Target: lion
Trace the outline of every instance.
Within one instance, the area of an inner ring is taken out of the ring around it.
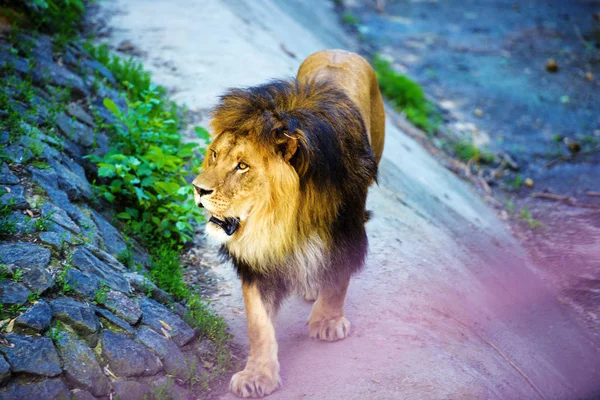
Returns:
[[[230,390],[240,397],[262,397],[275,391],[281,384],[274,320],[281,303],[290,292],[304,294],[307,298],[316,297],[308,322],[309,336],[318,340],[334,341],[346,338],[350,331],[350,323],[344,315],[344,301],[351,276],[360,270],[364,263],[368,244],[364,225],[368,217],[366,203],[368,188],[377,178],[377,170],[384,146],[384,108],[375,73],[368,62],[357,54],[340,50],[327,50],[312,54],[301,65],[295,79],[274,81],[256,87],[228,89],[213,110],[210,125],[213,139],[207,149],[201,172],[193,181],[196,203],[207,211],[206,234],[221,244],[221,254],[232,262],[241,280],[248,325],[250,349],[246,367],[231,378]]]

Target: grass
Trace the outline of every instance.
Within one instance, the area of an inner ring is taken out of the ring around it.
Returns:
[[[381,92],[383,96],[387,98],[391,105],[399,111],[405,114],[407,119],[430,134],[433,134],[437,126],[438,117],[435,112],[433,107],[426,99],[421,86],[409,78],[393,70],[390,62],[382,58],[378,53],[373,58],[373,66],[376,72]]]
[[[121,123],[110,128],[113,132],[109,153],[102,157],[90,157],[98,167],[98,181],[95,186],[98,195],[113,204],[118,211],[117,218],[124,222],[126,236],[136,238],[150,251],[150,279],[159,287],[186,304],[187,311],[184,320],[199,332],[199,340],[208,339],[213,345],[211,373],[189,384],[197,388],[206,390],[211,380],[221,375],[231,366],[233,361],[229,347],[230,336],[222,319],[214,314],[202,299],[190,291],[184,281],[179,255],[183,244],[190,240],[194,232],[194,224],[202,221],[202,215],[193,202],[191,188],[185,181],[188,171],[197,169],[205,151],[194,144],[183,144],[179,131],[181,111],[166,99],[164,90],[152,84],[149,73],[143,71],[142,66],[131,59],[123,60],[110,54],[106,46],[95,47],[88,43],[87,50],[109,69],[119,81],[120,88],[126,91],[128,110],[120,110],[112,100],[105,99],[104,104]],[[131,249],[118,256],[122,261],[132,265],[132,254]],[[208,131],[198,127],[196,133],[208,143]]]
[[[360,22],[359,18],[352,14],[348,12],[345,12],[342,17],[342,21],[344,24],[353,25],[358,25]]]
[[[524,179],[522,175],[521,174],[517,174],[514,179],[509,181],[509,187],[514,190],[517,190],[521,188],[524,182]]]
[[[2,10],[4,14],[8,13],[12,16],[10,20],[19,22],[23,24],[33,25],[33,29],[41,32],[53,34],[55,49],[61,51],[78,33],[78,26],[85,9],[85,4],[84,0],[4,0]]]
[[[467,162],[471,160],[482,163],[486,164],[490,164],[494,162],[495,158],[493,154],[488,153],[481,150],[469,141],[465,140],[461,140],[456,142],[454,146],[454,151],[458,159],[462,161]]]
[[[527,208],[523,208],[518,216],[527,223],[530,229],[534,230],[538,228],[543,228],[544,226],[540,221],[534,218],[533,218],[531,213]]]

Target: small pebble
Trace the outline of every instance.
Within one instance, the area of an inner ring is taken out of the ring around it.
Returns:
[[[546,64],[546,70],[549,72],[554,73],[558,72],[559,68],[558,63],[553,59],[549,59]]]
[[[592,72],[588,72],[585,74],[585,78],[589,81],[593,81],[594,80],[594,76]]]
[[[534,181],[530,178],[526,178],[524,182],[525,186],[529,187],[527,188],[532,188],[534,185]]]
[[[478,108],[474,110],[474,115],[478,117],[481,117],[483,114],[483,110],[482,110]]]

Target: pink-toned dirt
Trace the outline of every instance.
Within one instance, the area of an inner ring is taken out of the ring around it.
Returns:
[[[367,224],[371,250],[364,271],[351,281],[345,312],[352,325],[350,336],[341,342],[325,343],[309,339],[306,324],[311,305],[296,297],[284,304],[276,324],[283,387],[269,397],[275,399],[572,399],[600,398],[600,354],[585,329],[577,324],[567,310],[542,283],[520,245],[512,238],[494,212],[466,185],[442,167],[414,141],[388,121],[385,154],[380,166],[380,184],[371,189],[368,204],[375,217]],[[158,82],[165,85],[192,110],[203,116],[225,87],[260,83],[270,78],[291,76],[304,58],[317,49],[352,46],[345,41],[329,2],[293,0],[279,6],[272,0],[223,2],[214,0],[106,0],[101,7],[117,12],[109,21],[109,43],[115,46],[126,40],[138,49]],[[216,264],[212,271],[220,279],[213,306],[227,321],[237,343],[248,345],[240,284],[230,265]],[[224,390],[223,399],[235,398]]]

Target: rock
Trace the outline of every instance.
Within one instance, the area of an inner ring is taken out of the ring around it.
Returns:
[[[72,264],[80,270],[84,272],[92,273],[102,279],[106,285],[115,290],[127,293],[131,291],[128,281],[122,275],[123,270],[116,270],[110,265],[102,261],[88,250],[86,247],[78,247],[72,255]]]
[[[589,71],[585,73],[585,77],[589,82],[590,80],[590,82],[594,80],[594,74],[591,72]]]
[[[93,309],[89,306],[85,304],[69,298],[60,298],[51,302],[50,305],[53,317],[73,327],[74,330],[82,335],[90,335],[96,333],[99,329],[99,322]]]
[[[104,306],[120,317],[127,321],[129,324],[134,325],[138,322],[142,314],[140,307],[131,299],[124,294],[123,293],[111,290],[107,293],[107,297]]]
[[[534,185],[534,181],[530,178],[526,178],[524,181],[524,185],[529,188],[532,188]]]
[[[59,252],[62,248],[63,242],[64,242],[59,234],[54,232],[43,232],[39,234],[39,238],[41,242],[50,246]]]
[[[132,336],[135,332],[133,328],[125,321],[115,315],[109,311],[96,306],[95,310],[97,315],[105,319],[116,328],[123,331]]]
[[[163,393],[168,395],[171,399],[176,400],[192,400],[196,398],[188,390],[177,385],[176,386],[175,382],[169,377],[164,376],[154,380],[151,385],[153,393]]]
[[[145,295],[150,294],[158,287],[149,279],[143,275],[136,272],[130,272],[123,274],[126,278],[135,291]]]
[[[87,243],[84,247],[88,250],[95,256],[99,258],[102,261],[108,264],[113,270],[120,272],[126,272],[127,270],[125,266],[116,258],[110,254],[103,250],[102,250],[96,246]]]
[[[138,331],[136,338],[150,349],[162,360],[165,371],[169,374],[173,375],[180,376],[182,372],[188,369],[184,355],[175,343],[167,338],[163,335],[158,333],[146,326],[142,326]]]
[[[124,399],[131,400],[147,400],[151,392],[151,387],[143,383],[138,382],[134,381],[114,381],[113,384],[114,394],[114,398]]]
[[[0,189],[0,207],[9,206],[12,208],[21,209],[25,209],[29,208],[29,204],[24,196],[24,190],[22,186],[2,186]]]
[[[35,332],[42,333],[50,326],[52,315],[50,307],[44,300],[39,300],[39,301],[18,317],[15,321],[15,327],[21,328],[29,332]]]
[[[65,114],[60,114],[57,120],[58,127],[65,137],[82,146],[85,148],[91,148],[94,143],[94,137],[95,135],[93,129],[82,123],[69,117]]]
[[[160,321],[162,321],[170,326],[172,330],[168,332],[172,339],[179,347],[183,346],[195,337],[195,331],[179,317],[157,302],[147,298],[142,298],[140,302],[143,314],[142,319],[143,323],[149,326],[158,333],[162,333],[161,328],[164,328]]]
[[[5,264],[14,264],[20,268],[44,268],[49,264],[51,254],[49,250],[40,246],[34,244],[22,242],[11,243],[3,242],[0,245],[0,263]]]
[[[103,240],[99,233],[96,225],[92,219],[88,216],[89,210],[85,205],[81,207],[76,207],[74,212],[73,217],[78,224],[82,229],[82,235],[86,237],[89,245],[95,247],[103,247]]]
[[[67,214],[64,210],[60,208],[49,202],[42,205],[41,208],[42,215],[48,218],[64,228],[68,229],[73,232],[77,234],[81,233],[81,229]]]
[[[73,102],[67,106],[67,113],[71,116],[84,123],[91,127],[95,126],[93,118],[77,103]]]
[[[20,284],[20,283],[8,280],[0,281],[0,303],[4,304],[13,305],[15,304],[22,305],[26,303],[30,292],[27,288]]]
[[[5,336],[6,340],[15,346],[11,347],[5,346],[0,346],[0,352],[3,353],[11,366],[12,372],[21,372],[36,375],[53,377],[62,373],[59,358],[51,338],[41,337],[30,337],[17,334],[9,334]]]
[[[131,339],[126,335],[105,330],[102,335],[102,355],[108,363],[111,371],[118,376],[123,376],[128,377],[146,375],[154,375],[163,369],[161,361],[141,344]]]
[[[53,62],[53,41],[50,36],[41,34],[36,36],[35,38],[28,35],[23,35],[25,40],[29,41],[32,45],[32,55],[35,60],[51,63]]]
[[[43,294],[54,285],[55,281],[51,274],[47,270],[43,268],[23,268],[23,276],[22,281],[30,290],[40,294]]]
[[[18,185],[19,183],[19,178],[15,175],[12,173],[7,164],[3,163],[0,167],[0,184],[3,185]]]
[[[41,381],[32,382],[27,380],[21,381],[14,381],[8,384],[6,388],[2,391],[0,391],[0,399],[19,399],[62,400],[70,398],[70,393],[64,382],[58,378],[54,379],[48,379]]]
[[[101,236],[103,237],[105,246],[108,253],[115,257],[119,257],[119,255],[128,250],[125,240],[117,229],[110,224],[102,215],[92,210],[92,216],[95,222],[99,229]]]
[[[23,75],[29,74],[30,68],[29,63],[24,59],[15,57],[14,55],[7,52],[3,48],[0,52],[0,67],[3,71],[6,65],[11,65],[14,67],[15,71]]]
[[[82,64],[98,73],[110,83],[116,86],[117,82],[114,76],[110,70],[105,66],[99,62],[95,60],[89,59],[84,59]]]
[[[29,162],[33,158],[33,154],[30,149],[21,146],[15,145],[11,145],[4,148],[4,154],[7,155],[9,160],[17,164],[23,164]]]
[[[60,66],[52,61],[40,62],[31,70],[31,76],[38,85],[45,85],[48,83],[53,86],[60,86],[70,89],[72,97],[79,99],[87,97],[91,94],[90,93],[82,79],[65,68]]]
[[[41,170],[36,168],[30,167],[29,170],[32,174],[34,181],[42,187],[55,205],[68,213],[71,218],[75,218],[78,214],[78,210],[70,201],[66,193],[58,188],[58,175],[52,170]]]
[[[97,398],[88,391],[78,390],[80,389],[76,389],[71,391],[72,395],[72,400],[97,400]]]
[[[74,242],[74,237],[71,232],[67,230],[63,227],[55,223],[53,223],[49,225],[48,230],[50,232],[58,234],[62,241],[69,242],[67,243],[73,244]]]
[[[7,362],[3,356],[0,356],[0,385],[4,384],[10,377],[11,376],[10,367],[9,363]]]
[[[559,68],[558,63],[553,59],[549,59],[546,64],[546,70],[549,72],[554,73],[558,72]]]
[[[73,334],[68,332],[63,332],[56,344],[58,351],[63,363],[63,368],[66,380],[73,385],[91,391],[94,396],[102,396],[109,394],[109,382],[97,361],[94,352],[88,347],[86,343]]]
[[[70,268],[66,273],[65,277],[67,282],[74,292],[82,296],[91,300],[95,299],[96,292],[101,289],[101,279],[95,275],[87,272],[82,272],[74,268]]]
[[[91,187],[85,175],[85,172],[81,166],[64,155],[60,155],[60,159],[53,159],[49,160],[49,164],[55,171],[58,177],[58,187],[65,192],[71,201],[90,200],[92,196],[92,192]]]
[[[14,226],[14,233],[21,235],[26,234],[35,233],[37,230],[35,226],[35,221],[28,216],[23,215],[20,211],[16,211],[11,214],[3,222]]]

